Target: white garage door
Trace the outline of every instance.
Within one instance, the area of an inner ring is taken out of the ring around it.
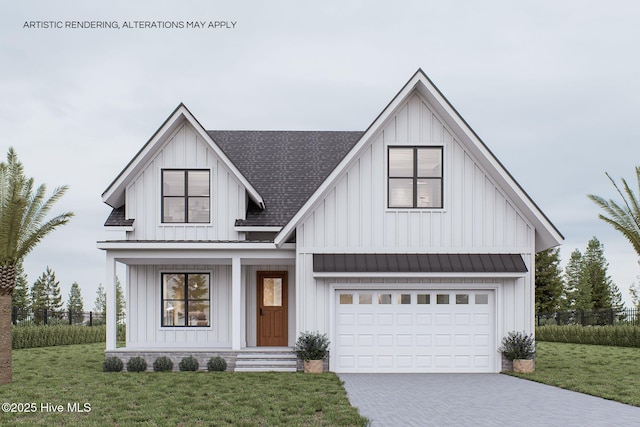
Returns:
[[[335,372],[494,372],[497,347],[495,340],[494,290],[338,290],[336,294],[335,346],[333,355]]]

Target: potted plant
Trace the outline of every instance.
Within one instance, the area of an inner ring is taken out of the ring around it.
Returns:
[[[325,334],[321,334],[318,332],[302,332],[297,340],[294,351],[301,360],[303,360],[305,373],[323,373],[323,360],[327,357],[328,353],[329,340]]]
[[[524,332],[515,332],[510,332],[507,336],[502,339],[502,344],[499,350],[506,358],[513,361],[513,368],[514,372],[525,373],[530,373],[534,371],[535,341],[532,335],[527,334]]]

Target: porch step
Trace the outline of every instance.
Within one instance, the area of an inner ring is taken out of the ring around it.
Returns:
[[[289,351],[285,352],[242,352],[237,355],[235,367],[235,372],[265,372],[269,371],[284,372],[296,372],[297,368],[297,356]]]

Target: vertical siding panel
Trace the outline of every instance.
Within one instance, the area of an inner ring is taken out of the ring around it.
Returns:
[[[432,131],[431,127],[432,113],[427,104],[421,101],[421,122],[422,126],[421,133],[421,141],[428,144],[432,142]]]
[[[464,193],[464,153],[461,147],[456,143],[453,144],[452,157],[453,163],[452,167],[451,180],[452,190],[450,207],[451,229],[451,240],[444,245],[459,247],[463,246],[463,235],[464,229],[463,219],[464,203],[463,199]]]
[[[431,230],[430,240],[424,244],[432,247],[438,247],[438,248],[443,246],[444,232],[444,215],[440,213],[432,213],[430,216],[430,222]]]
[[[409,239],[408,246],[413,248],[417,248],[421,246],[422,238],[428,239],[428,232],[427,236],[423,236],[423,232],[421,228],[421,224],[423,216],[428,218],[429,214],[427,213],[423,213],[413,211],[409,213],[409,222],[408,220],[409,227],[408,231],[409,235]]]
[[[405,211],[397,212],[396,233],[396,246],[401,248],[405,248],[409,246],[409,229],[410,225],[409,218],[409,213]]]
[[[422,142],[421,134],[422,134],[421,124],[422,102],[420,98],[416,95],[413,95],[409,101],[408,106],[408,141],[413,144],[418,144]]]
[[[384,128],[383,133],[383,140],[385,144],[392,143],[396,142],[398,139],[396,130],[397,126],[397,121],[396,117],[393,117],[390,121],[388,125]]]
[[[325,247],[325,232],[326,228],[324,227],[326,223],[325,212],[325,207],[326,201],[322,201],[317,208],[314,213],[315,218],[314,221],[314,247]]]
[[[480,247],[484,246],[484,234],[486,230],[484,225],[486,221],[485,215],[485,188],[484,181],[485,177],[483,172],[478,166],[474,164],[473,205],[473,215],[472,219],[473,223],[473,247]]]
[[[495,245],[498,247],[505,247],[505,216],[506,212],[505,199],[496,187],[494,194],[495,194],[494,223],[495,225],[494,237],[495,235]]]
[[[491,247],[495,245],[495,229],[496,225],[495,220],[495,188],[490,180],[485,175],[484,208],[484,229],[485,227],[483,247]]]
[[[431,138],[431,142],[434,144],[438,144],[444,142],[444,132],[445,130],[443,124],[439,120],[435,114],[432,115],[431,126],[432,131]]]
[[[336,212],[337,212],[335,225],[337,232],[337,245],[345,248],[348,244],[348,217],[347,213],[348,207],[348,195],[347,174],[339,180],[336,190]]]
[[[335,188],[330,191],[324,202],[325,210],[325,220],[324,224],[325,244],[328,247],[332,247],[336,246],[337,242],[336,211],[336,201],[337,197]]]
[[[408,106],[406,103],[397,114],[396,117],[396,142],[403,143],[408,143]]]
[[[463,244],[465,247],[469,247],[473,246],[473,234],[474,198],[474,162],[465,151],[464,160],[464,186],[463,195],[464,197],[462,203],[463,209]]]
[[[360,162],[360,187],[359,191],[361,203],[359,223],[357,226],[360,234],[360,240],[359,245],[363,247],[371,247],[373,243],[372,237],[373,231],[372,227],[373,213],[376,208],[373,206],[372,167],[372,150],[370,146],[364,153]]]
[[[348,218],[348,244],[352,247],[360,247],[360,228],[361,224],[360,220],[362,205],[362,194],[360,186],[360,163],[358,160],[351,168],[348,174],[348,210],[347,214]]]
[[[514,209],[509,202],[506,203],[505,224],[505,228],[506,246],[511,247],[515,246],[516,238],[516,213]]]
[[[382,136],[378,136],[374,141],[371,148],[372,160],[371,186],[372,196],[372,227],[370,231],[373,237],[372,242],[374,247],[378,248],[384,246],[384,226],[387,196],[386,195],[387,188],[386,177],[386,159],[385,148]]]

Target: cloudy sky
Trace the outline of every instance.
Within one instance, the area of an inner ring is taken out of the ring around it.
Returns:
[[[50,265],[60,282],[66,300],[72,282],[80,283],[87,309],[92,309],[96,290],[105,277],[104,253],[96,249],[96,241],[104,238],[103,224],[110,210],[100,199],[102,192],[179,103],[183,101],[207,129],[364,130],[417,69],[422,68],[566,237],[561,253],[564,264],[573,248],[582,250],[593,235],[603,242],[611,276],[630,302],[627,290],[640,272],[632,247],[598,218],[598,209],[585,195],[592,193],[613,198],[613,189],[604,173],[633,180],[635,166],[640,164],[640,3],[631,0],[587,1],[339,1],[305,2],[283,1],[112,1],[29,0],[0,6],[0,153],[4,159],[9,146],[15,147],[28,175],[49,186],[70,184],[70,190],[53,211],[74,211],[73,222],[50,235],[25,261],[30,284]],[[119,28],[66,28],[68,21],[106,21]],[[225,21],[229,28],[185,28],[190,21]],[[140,28],[159,21],[184,28]]]

